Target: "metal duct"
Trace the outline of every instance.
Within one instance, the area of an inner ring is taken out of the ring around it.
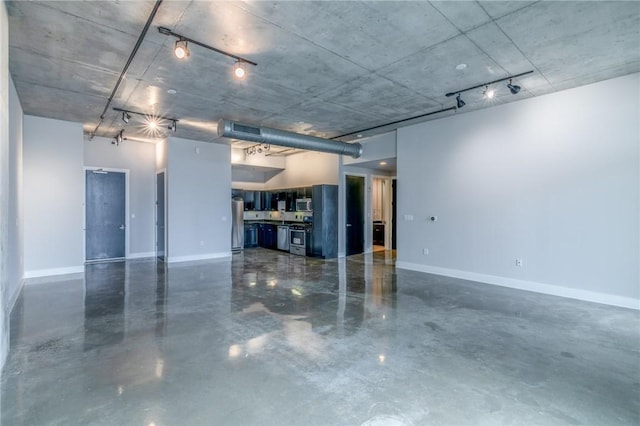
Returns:
[[[256,126],[222,119],[218,123],[218,128],[217,132],[219,137],[226,137],[243,140],[301,149],[352,156],[354,158],[358,158],[362,153],[362,145],[359,143],[348,143],[336,141],[269,128]]]

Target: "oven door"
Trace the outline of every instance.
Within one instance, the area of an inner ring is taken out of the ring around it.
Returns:
[[[305,235],[305,231],[298,229],[290,229],[290,243],[289,250],[290,254],[298,255],[302,256],[306,256]]]

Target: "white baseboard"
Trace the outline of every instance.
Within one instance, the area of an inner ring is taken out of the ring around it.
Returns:
[[[628,297],[614,295],[586,290],[570,288],[554,285],[484,274],[425,265],[398,261],[396,264],[396,268],[416,271],[480,282],[495,285],[539,293],[586,301],[632,309],[636,310],[640,310],[640,300]]]
[[[195,261],[217,259],[228,258],[232,258],[232,252],[223,252],[221,253],[210,253],[198,255],[180,256],[169,256],[167,259],[167,263],[174,263]]]
[[[151,258],[156,257],[156,252],[141,252],[137,253],[129,253],[129,255],[125,258],[128,259],[134,259],[147,258]]]
[[[74,274],[84,273],[84,265],[78,266],[61,268],[45,269],[26,271],[24,273],[24,278],[26,279],[43,277]]]

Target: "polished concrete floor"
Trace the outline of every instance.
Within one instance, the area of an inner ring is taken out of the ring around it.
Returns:
[[[396,269],[390,251],[328,261],[293,256],[254,248],[233,256],[232,260],[165,267],[150,260],[87,265],[85,278],[26,285],[11,318],[11,351],[1,381],[2,425],[430,425],[574,425],[637,425],[640,421],[640,315],[634,311]]]

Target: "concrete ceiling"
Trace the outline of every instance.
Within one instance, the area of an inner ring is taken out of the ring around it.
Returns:
[[[503,83],[496,84],[497,96],[488,103],[479,89],[462,94],[466,104],[460,113],[557,91],[640,71],[640,2],[539,2],[517,1],[460,2],[304,1],[278,2],[256,1],[217,2],[164,0],[96,134],[113,138],[123,127],[127,138],[154,141],[143,125],[144,116],[134,115],[127,126],[112,107],[179,119],[176,137],[217,142],[216,121],[225,118],[323,137],[333,137],[354,132],[367,136],[397,128],[383,125],[456,105],[455,99],[444,94],[530,70],[535,72],[513,82],[523,87],[520,93],[512,96]],[[8,1],[10,47],[9,65],[25,114],[83,123],[85,132],[92,133],[155,2],[153,1]],[[191,57],[181,62],[172,55],[175,38],[158,33],[160,26],[259,63],[257,67],[248,67],[248,77],[241,82],[232,78],[233,59],[191,44]],[[403,125],[454,114],[447,112],[408,122]],[[360,130],[378,126],[383,126],[367,133]],[[456,70],[457,64],[467,64],[464,70]]]

